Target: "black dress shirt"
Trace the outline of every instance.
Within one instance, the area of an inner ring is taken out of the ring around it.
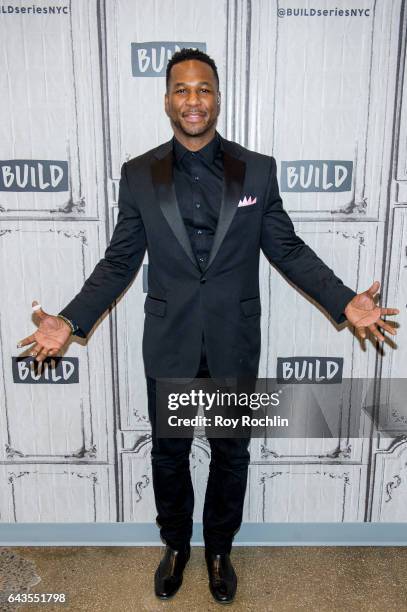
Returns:
[[[193,152],[184,147],[174,136],[173,140],[174,160],[173,175],[176,194],[179,207],[198,265],[203,270],[208,260],[218,220],[221,205],[223,182],[223,155],[220,137],[217,131],[214,138],[200,150]]]
[[[218,132],[207,145],[195,152],[192,152],[183,146],[174,135],[173,140],[174,161],[173,174],[176,195],[181,214],[190,240],[191,246],[199,266],[203,270],[209,258],[210,253],[218,221],[222,197],[224,167],[222,145]],[[208,372],[204,336],[202,342],[200,372]]]

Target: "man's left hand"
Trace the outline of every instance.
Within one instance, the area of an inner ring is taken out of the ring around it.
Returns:
[[[374,298],[378,291],[380,286],[379,281],[374,281],[370,288],[363,292],[353,297],[346,307],[344,313],[348,320],[355,328],[356,335],[362,339],[366,338],[367,330],[370,330],[375,337],[380,341],[384,341],[386,339],[378,329],[381,328],[394,335],[397,333],[393,323],[386,322],[380,317],[383,315],[391,315],[399,313],[399,309],[393,308],[382,308],[375,304]]]

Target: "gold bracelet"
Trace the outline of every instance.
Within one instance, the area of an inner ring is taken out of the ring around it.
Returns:
[[[62,315],[58,314],[57,317],[61,319],[66,323],[68,324],[71,330],[72,335],[73,333],[75,330],[75,329],[71,321]]]

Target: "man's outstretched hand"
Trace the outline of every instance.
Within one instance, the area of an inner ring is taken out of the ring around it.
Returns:
[[[382,342],[386,339],[379,330],[379,327],[394,335],[397,333],[393,323],[386,322],[382,319],[382,315],[391,315],[399,313],[399,309],[393,308],[382,308],[375,304],[374,298],[378,291],[380,286],[379,281],[374,281],[369,289],[353,297],[346,307],[344,313],[348,320],[355,328],[356,335],[362,339],[366,338],[367,330],[370,330],[375,337]]]
[[[35,344],[30,351],[30,355],[35,357],[37,362],[42,362],[48,356],[57,355],[68,340],[71,334],[71,327],[59,317],[47,314],[41,308],[35,311],[34,315],[39,321],[39,327],[37,331],[29,336],[20,341],[17,345],[18,348],[31,344],[35,342]],[[32,307],[38,305],[38,301],[32,301]]]

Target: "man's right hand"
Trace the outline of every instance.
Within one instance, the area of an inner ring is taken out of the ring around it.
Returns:
[[[46,357],[56,355],[64,347],[72,333],[71,327],[60,318],[46,313],[40,308],[34,312],[34,316],[39,320],[39,327],[37,331],[19,342],[17,346],[19,348],[36,342],[30,351],[30,355],[35,357],[37,362],[42,362]],[[39,302],[33,301],[31,306],[36,306]]]

